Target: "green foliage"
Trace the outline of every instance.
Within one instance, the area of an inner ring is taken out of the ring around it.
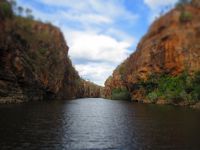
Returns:
[[[26,17],[31,20],[34,20],[34,16],[32,14],[32,10],[28,8],[25,9],[26,15]]]
[[[191,77],[188,73],[184,72],[184,73],[180,75],[175,77],[167,75],[159,75],[161,76],[155,75],[151,75],[148,80],[142,83],[141,86],[145,89],[146,93],[146,97],[152,102],[154,102],[159,99],[163,99],[177,103],[176,102],[184,101],[193,102],[200,100],[200,72],[196,73],[194,77]]]
[[[194,98],[196,98],[196,100],[200,100],[200,71],[196,73],[194,77],[193,84],[192,89],[193,87],[193,89],[192,93]]]
[[[146,89],[146,93],[149,93],[154,90],[158,87],[158,80],[156,80],[160,77],[159,76],[155,74],[151,74],[153,75],[150,75],[147,81],[143,81],[139,83],[141,86],[142,87],[145,89]]]
[[[179,0],[176,4],[176,8],[183,11],[184,10],[184,6],[191,3],[191,0]]]
[[[2,15],[2,17],[12,17],[13,13],[12,12],[11,5],[9,3],[5,2],[0,2],[0,15]]]
[[[28,14],[27,19],[34,20],[34,16],[33,15],[29,15]]]
[[[16,4],[16,0],[10,0],[9,3],[10,3],[12,7],[16,7],[17,3]]]
[[[159,91],[155,91],[148,93],[147,98],[152,102],[156,102],[160,96],[160,95]]]
[[[28,8],[27,7],[25,11],[27,15],[30,15],[32,12],[32,10]]]
[[[112,90],[112,95],[111,99],[116,100],[130,100],[131,98],[130,99],[130,94],[126,88],[117,88]]]
[[[40,54],[44,55],[46,53],[47,49],[42,48],[40,49],[39,50]]]
[[[161,93],[165,95],[163,96],[167,99],[172,99],[176,100],[180,98],[180,94],[183,90],[184,86],[184,81],[182,80],[178,77],[177,77],[163,76],[165,77],[161,77],[159,80],[158,88]]]
[[[191,13],[187,11],[182,11],[180,15],[180,18],[179,18],[181,22],[187,22],[191,21],[193,17],[192,13]]]
[[[178,3],[179,4],[187,4],[191,3],[191,0],[179,0]]]
[[[24,8],[20,6],[18,6],[17,9],[19,14],[22,15],[22,14],[24,10]]]

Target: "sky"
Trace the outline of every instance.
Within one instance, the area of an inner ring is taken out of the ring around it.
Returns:
[[[50,22],[54,25],[59,27],[63,33],[67,44],[69,47],[69,55],[75,67],[78,71],[81,77],[103,86],[105,81],[112,73],[115,68],[126,59],[129,55],[135,51],[138,43],[148,30],[148,28],[155,18],[159,16],[162,12],[171,9],[178,0],[17,0],[17,4],[25,8],[30,8],[35,19],[45,22]]]

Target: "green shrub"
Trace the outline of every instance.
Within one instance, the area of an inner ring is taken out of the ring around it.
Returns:
[[[160,93],[157,91],[152,91],[154,92],[150,92],[147,96],[148,99],[152,102],[156,102],[160,96]]]
[[[40,49],[39,50],[40,54],[43,55],[46,53],[47,49],[43,48],[42,48]]]
[[[34,16],[33,15],[29,15],[28,14],[27,19],[34,20]]]
[[[192,20],[193,16],[190,12],[184,11],[182,11],[179,19],[180,19],[181,22],[188,22]]]
[[[183,100],[189,102],[194,102],[198,101],[196,94],[197,93],[187,93],[185,92],[182,96]]]
[[[142,86],[142,88],[144,88],[146,92],[146,96],[150,101],[154,102],[159,99],[163,99],[177,103],[176,102],[184,101],[193,102],[200,100],[200,72],[196,73],[194,77],[191,77],[188,73],[184,72],[184,73],[180,75],[175,77],[167,75],[162,75],[158,76],[154,75],[149,77],[149,79],[141,84]]]
[[[184,5],[180,3],[177,3],[176,6],[177,9],[182,10],[184,9]]]
[[[111,99],[116,100],[130,100],[131,99],[130,94],[126,88],[117,88],[112,90],[112,95]]]
[[[175,77],[165,76],[159,79],[159,83],[158,88],[161,93],[162,93],[163,97],[165,97],[165,99],[170,100],[177,100],[181,99],[181,94],[184,90],[184,81],[179,77]]]
[[[193,82],[195,83],[193,84],[197,84],[200,85],[200,71],[199,71],[195,73]]]
[[[11,5],[8,3],[7,2],[0,2],[0,15],[2,15],[2,17],[11,17],[14,14],[12,13]],[[1,16],[0,17],[1,17]]]
[[[193,89],[192,93],[194,98],[196,98],[196,100],[200,100],[200,71],[196,73],[193,80],[193,84],[192,85]]]
[[[142,87],[147,90],[146,91],[147,94],[155,90],[156,88],[157,90],[158,84],[158,79],[161,77],[159,75],[153,74],[149,76],[148,79],[149,80],[143,81],[142,81],[139,83],[141,87]]]

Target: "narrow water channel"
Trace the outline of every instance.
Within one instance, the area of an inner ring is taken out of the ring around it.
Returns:
[[[25,149],[29,150],[34,149],[41,150],[50,149],[54,149],[58,150],[65,149],[118,149],[122,150],[127,149],[133,150],[144,149],[144,150],[151,149],[169,149],[182,150],[186,149],[191,150],[200,148],[200,111],[185,108],[181,108],[170,106],[164,106],[140,104],[121,101],[114,101],[102,99],[78,99],[76,100],[29,103],[17,105],[0,105],[0,142],[1,150],[8,149]]]

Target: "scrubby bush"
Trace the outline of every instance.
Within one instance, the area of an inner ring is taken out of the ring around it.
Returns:
[[[27,15],[27,19],[34,20],[34,16],[33,15],[29,15],[28,17]]]
[[[193,80],[193,87],[192,85],[193,88],[192,93],[195,99],[196,98],[198,100],[200,100],[200,71],[196,73]]]
[[[184,10],[184,7],[186,4],[190,4],[191,2],[191,0],[179,0],[176,4],[176,8],[178,8],[180,10]]]
[[[130,94],[126,88],[117,88],[112,90],[112,95],[111,99],[116,100],[130,100],[131,98],[130,99]]]
[[[191,0],[178,0],[178,3],[181,4],[187,4],[191,3]]]
[[[193,17],[192,13],[191,13],[187,11],[182,11],[180,15],[180,18],[179,18],[181,22],[187,22],[191,21]]]
[[[187,72],[175,77],[168,75],[151,75],[148,80],[142,83],[142,88],[144,88],[146,92],[146,97],[152,102],[154,102],[159,99],[163,99],[177,103],[176,102],[184,101],[193,102],[200,100],[200,72],[196,73],[193,77],[186,73]]]
[[[12,9],[10,4],[6,2],[0,2],[0,20],[2,16],[3,18],[7,17],[12,17],[13,14]]]
[[[39,50],[40,54],[44,55],[46,53],[47,49],[43,48],[40,48]]]
[[[151,102],[155,102],[159,99],[160,95],[159,91],[155,91],[148,93],[147,97]]]

